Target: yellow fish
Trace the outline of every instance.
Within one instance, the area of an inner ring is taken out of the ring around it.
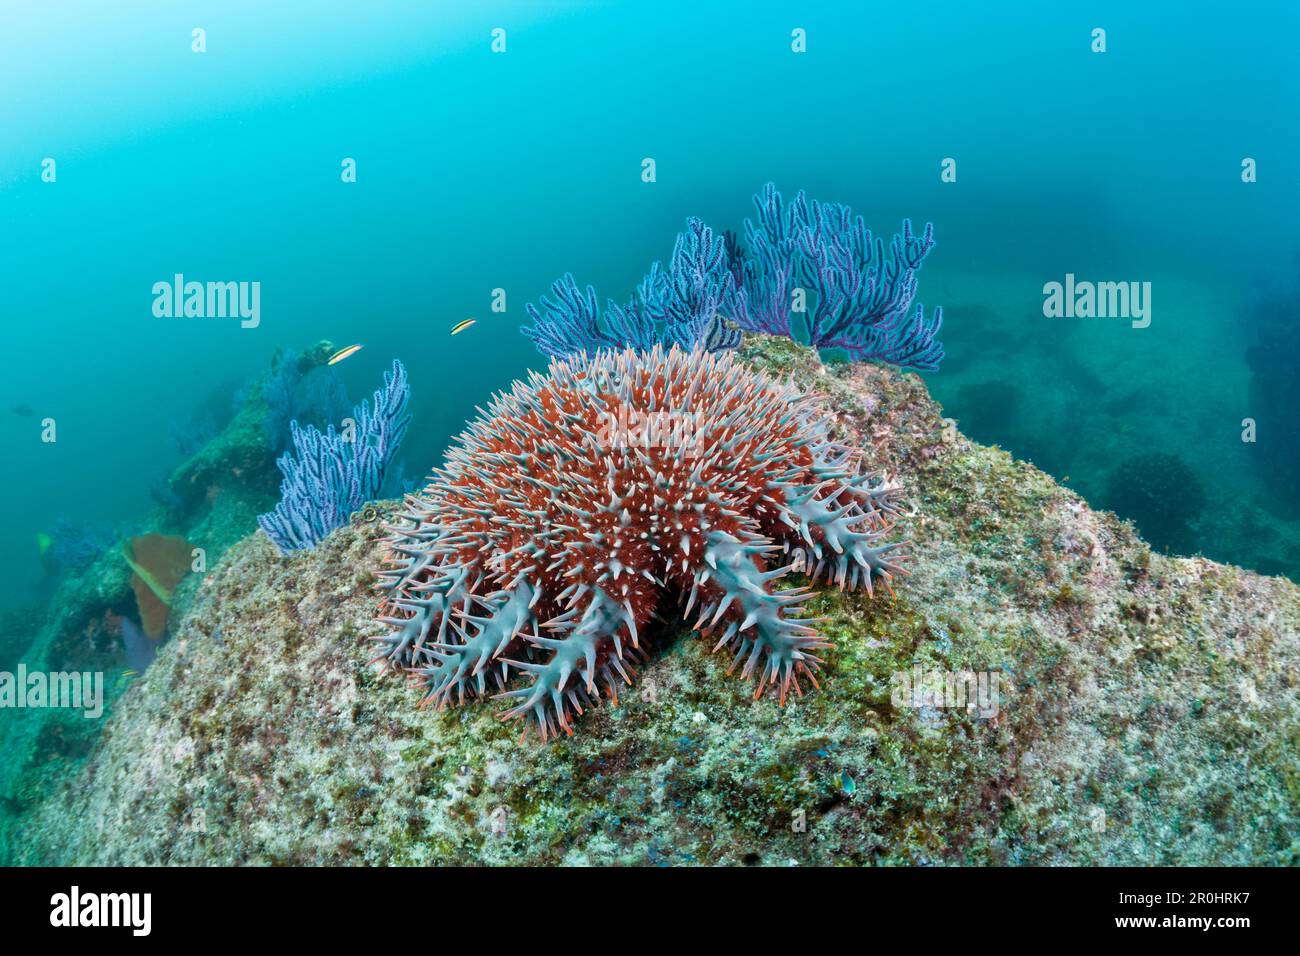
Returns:
[[[455,335],[465,330],[476,323],[476,319],[472,318],[464,320],[453,327],[450,334]]]
[[[47,534],[43,532],[37,532],[36,536],[40,555],[43,556],[47,553],[52,545],[52,538]]]
[[[328,359],[326,364],[330,366],[342,361],[364,348],[362,344],[355,344],[344,348],[336,352]]]

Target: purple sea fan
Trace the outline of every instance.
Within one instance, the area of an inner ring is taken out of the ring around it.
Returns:
[[[932,224],[919,237],[913,233],[910,220],[904,220],[901,233],[894,236],[887,259],[884,245],[846,205],[809,200],[802,190],[788,206],[770,182],[754,198],[757,220],[745,220],[745,248],[733,254],[743,273],[746,311],[735,320],[746,329],[798,338],[792,324],[798,303],[804,306],[808,342],[815,347],[844,349],[852,360],[876,359],[900,367],[936,370],[945,354],[937,336],[942,320],[942,309],[936,309],[932,320],[927,320],[922,306],[911,307],[917,288],[916,272],[934,245]]]
[[[668,267],[656,261],[630,301],[621,306],[610,299],[602,316],[593,287],[581,290],[570,273],[552,285],[551,296],[525,308],[534,325],[521,329],[544,355],[561,358],[608,349],[647,349],[656,344],[711,351],[735,349],[742,329],[804,339],[818,349],[843,349],[851,360],[877,360],[903,368],[937,369],[945,353],[937,337],[943,317],[941,308],[928,320],[920,303],[911,309],[917,289],[916,273],[935,243],[931,224],[917,237],[907,219],[885,253],[885,246],[846,205],[810,201],[802,191],[787,205],[771,182],[755,198],[756,220],[746,220],[743,245],[730,231],[719,237],[699,218],[689,218],[686,230],[678,235]],[[804,315],[795,328],[794,316]]]
[[[642,314],[632,308],[624,309],[609,301],[606,317],[602,316],[594,286],[589,285],[582,291],[571,273],[552,283],[550,297],[543,296],[537,306],[529,302],[524,309],[534,324],[521,330],[543,354],[553,357],[562,357],[583,352],[594,352],[602,348],[618,348],[629,346],[647,348],[652,344],[653,328],[644,322]]]
[[[731,651],[745,678],[756,676],[755,697],[774,686],[781,702],[804,681],[815,686],[826,642],[803,612],[811,588],[780,588],[776,582],[796,568],[844,587],[872,588],[903,572],[906,544],[887,540],[889,515],[896,510],[898,488],[864,468],[859,453],[829,440],[831,419],[815,400],[742,364],[732,353],[657,347],[552,360],[549,370],[497,396],[449,450],[446,461],[391,528],[377,660],[411,675],[424,689],[423,703],[443,708],[496,688],[509,705],[502,719],[521,719],[544,739],[571,730],[572,718],[603,695],[616,699],[619,682],[630,684],[648,624],[657,616],[696,614],[694,628]]]
[[[410,422],[409,389],[405,367],[395,359],[391,372],[385,373],[384,387],[374,393],[373,404],[362,403],[352,410],[352,425],[337,434],[332,423],[324,433],[312,426],[300,427],[296,420],[289,423],[294,453],[287,453],[276,462],[284,476],[281,487],[281,500],[272,512],[258,516],[258,523],[282,554],[313,547],[331,531],[345,524],[362,505],[377,497]]]
[[[686,231],[678,235],[666,271],[656,261],[639,289],[640,308],[653,322],[661,324],[664,330],[663,343],[666,347],[675,344],[687,350],[698,346],[709,352],[736,348],[740,341],[740,330],[733,321],[745,313],[744,294],[731,270],[724,237],[716,235],[702,220],[693,217],[688,220]]]
[[[718,236],[698,218],[690,218],[686,231],[678,235],[667,267],[656,261],[638,287],[635,296],[623,306],[609,299],[602,315],[594,287],[580,288],[571,273],[552,283],[549,297],[544,296],[537,305],[528,304],[524,309],[534,324],[521,330],[545,356],[560,358],[607,349],[648,349],[657,344],[709,351],[734,349],[740,342],[740,329],[731,320],[744,312],[744,294],[731,270],[723,236]]]

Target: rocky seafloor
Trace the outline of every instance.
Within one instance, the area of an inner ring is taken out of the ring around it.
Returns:
[[[1000,449],[972,444],[945,421],[918,378],[873,366],[827,366],[788,341],[747,342],[746,358],[822,393],[847,436],[904,485],[911,510],[898,523],[917,555],[894,597],[821,591],[813,603],[832,642],[821,690],[781,706],[725,672],[730,661],[672,622],[653,632],[655,652],[620,705],[587,711],[573,739],[519,744],[519,726],[499,722],[500,702],[477,702],[443,714],[417,708],[418,691],[369,667],[382,525],[368,512],[313,551],[281,559],[260,531],[235,544],[204,577],[183,620],[153,666],[124,692],[88,757],[10,826],[9,851],[14,861],[89,864],[1300,864],[1300,587],[1224,564],[1156,554],[1126,525]],[[893,674],[921,670],[999,672],[998,713],[913,705],[891,693]]]

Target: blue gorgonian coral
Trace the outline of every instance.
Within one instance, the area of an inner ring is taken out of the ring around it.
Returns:
[[[503,718],[523,720],[544,739],[571,728],[571,719],[604,694],[616,700],[619,681],[631,683],[634,661],[643,656],[646,627],[657,617],[697,615],[693,627],[733,654],[745,677],[757,675],[755,697],[774,686],[781,700],[804,679],[814,686],[825,641],[803,613],[810,587],[780,589],[777,582],[794,570],[868,592],[901,571],[906,545],[887,540],[888,517],[897,508],[898,487],[865,469],[858,452],[829,440],[829,416],[789,383],[774,382],[726,353],[655,346],[648,350],[603,351],[551,362],[549,371],[500,394],[460,437],[421,493],[407,497],[405,510],[391,528],[377,660],[411,674],[424,688],[424,702],[441,708],[489,691],[489,680],[510,704]]]
[[[739,329],[725,321],[738,307],[741,296],[727,258],[725,241],[699,219],[691,218],[686,231],[678,236],[667,269],[656,261],[631,300],[621,305],[610,299],[602,316],[593,286],[581,291],[571,273],[552,284],[551,298],[543,297],[538,305],[528,304],[525,310],[534,324],[522,330],[544,355],[560,357],[607,348],[647,349],[657,344],[708,350],[733,349],[740,343]]]
[[[802,191],[788,204],[770,182],[754,198],[757,219],[745,221],[743,244],[731,233],[720,236],[695,217],[678,237],[667,268],[656,262],[628,304],[609,302],[602,315],[593,287],[582,291],[570,273],[552,285],[552,296],[525,308],[533,325],[522,329],[545,355],[560,357],[626,347],[645,349],[657,343],[715,351],[736,348],[741,329],[788,336],[821,349],[841,349],[853,360],[876,360],[904,368],[937,369],[945,353],[937,337],[943,316],[940,308],[928,319],[921,304],[912,307],[917,288],[916,273],[934,245],[932,225],[916,236],[908,219],[887,248],[846,205],[809,200]]]
[[[852,360],[874,359],[897,366],[936,370],[945,354],[937,336],[943,317],[939,308],[928,321],[922,306],[911,307],[917,288],[916,272],[934,245],[932,224],[916,237],[909,220],[904,220],[901,234],[894,235],[887,258],[883,239],[873,236],[861,216],[854,215],[847,205],[810,201],[802,191],[787,205],[771,182],[754,199],[758,220],[745,220],[745,247],[733,246],[743,281],[746,308],[734,318],[745,329],[797,337],[793,324],[803,312],[806,341],[818,348],[844,349]]]
[[[258,523],[282,554],[313,547],[331,531],[345,524],[353,513],[378,496],[411,419],[408,412],[409,386],[404,365],[395,360],[391,371],[384,374],[384,387],[375,392],[372,405],[364,402],[353,409],[352,420],[338,433],[331,424],[324,433],[312,426],[301,427],[295,419],[289,424],[293,450],[276,461],[284,477],[281,486],[281,500],[272,512],[258,516]]]

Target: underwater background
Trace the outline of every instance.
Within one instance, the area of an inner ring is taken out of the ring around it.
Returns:
[[[400,453],[405,477],[424,475],[478,404],[544,359],[519,332],[525,312],[562,273],[623,300],[654,260],[666,260],[688,215],[738,230],[761,184],[850,205],[886,240],[905,218],[934,225],[936,246],[919,274],[918,301],[944,309],[945,363],[922,378],[965,434],[1031,461],[1099,506],[1131,519],[1154,546],[1300,579],[1300,458],[1297,181],[1299,74],[1288,66],[1300,7],[1265,3],[1231,16],[1215,3],[1063,4],[622,3],[134,4],[6,3],[1,31],[0,282],[8,351],[0,415],[5,643],[11,664],[68,566],[150,526],[174,470],[225,425],[279,350],[364,344],[317,385],[323,419],[341,387],[360,402],[398,357],[410,372],[412,424]],[[1151,283],[1151,325],[1138,330],[1126,319],[1045,318],[1043,286],[1070,274],[1081,280]],[[252,329],[231,318],[157,318],[152,286],[179,273],[198,281],[260,282],[260,323]],[[491,51],[493,29],[506,30],[506,52]],[[41,441],[45,418],[57,421],[57,441]],[[206,52],[192,51],[193,28],[205,30]],[[1106,30],[1106,52],[1093,52],[1093,29]],[[805,31],[806,53],[792,51],[792,30]],[[355,159],[356,182],[339,175],[346,158]],[[655,182],[642,181],[644,159],[654,158]],[[506,311],[491,311],[496,289],[505,290]],[[1256,422],[1256,441],[1243,441],[1244,419]],[[1258,181],[1242,181],[1248,157]]]

